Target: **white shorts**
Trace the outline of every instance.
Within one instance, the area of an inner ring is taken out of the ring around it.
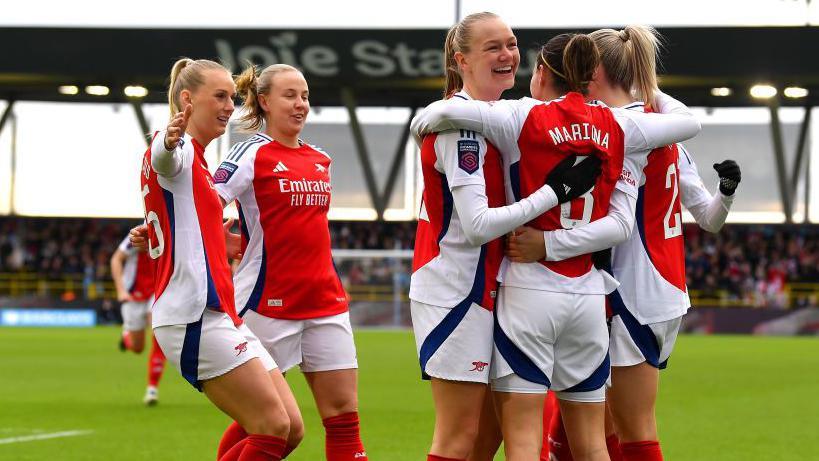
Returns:
[[[643,325],[628,311],[616,290],[608,298],[613,315],[611,319],[610,330],[610,343],[611,365],[619,367],[633,366],[645,362],[654,367],[660,369],[666,368],[668,359],[672,352],[681,326],[682,316],[666,321]]]
[[[242,318],[250,330],[257,335],[263,346],[275,360],[283,373],[298,364],[303,372],[315,372],[358,368],[356,350],[348,312],[330,316],[300,320],[276,319],[261,315],[251,310],[247,310]]]
[[[603,402],[610,369],[608,351],[609,340],[606,321],[604,295],[572,294],[502,286],[499,293],[494,335],[495,344],[492,367],[492,389],[499,392],[532,393],[546,393],[549,388],[555,391],[558,398],[584,402]],[[515,374],[518,379],[508,377]]]
[[[417,350],[423,378],[433,377],[445,380],[488,383],[493,344],[493,323],[492,312],[471,301],[467,300],[452,308],[447,308],[411,301],[411,315]]]
[[[122,303],[121,310],[123,321],[123,331],[136,331],[145,330],[147,326],[147,321],[148,313],[151,302],[149,301],[128,301]]]
[[[153,333],[166,357],[189,383],[201,391],[201,382],[223,375],[253,358],[259,358],[266,370],[276,369],[276,364],[270,355],[264,349],[255,335],[243,324],[237,328],[226,314],[206,308],[200,321],[187,324],[161,326],[154,328]]]

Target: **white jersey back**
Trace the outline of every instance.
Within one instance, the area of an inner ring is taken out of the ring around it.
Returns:
[[[681,206],[694,207],[708,203],[713,199],[699,176],[695,162],[681,144],[656,149],[649,155],[640,186],[636,211],[635,228],[629,240],[615,247],[612,256],[612,272],[620,284],[617,291],[625,307],[643,324],[662,322],[683,316],[691,305],[686,283],[684,246],[681,217]],[[631,110],[643,110],[639,107]]]

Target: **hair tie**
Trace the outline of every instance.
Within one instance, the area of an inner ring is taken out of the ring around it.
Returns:
[[[543,53],[543,50],[541,50],[540,58],[544,65],[552,72],[565,80],[567,80],[566,76],[563,74],[559,72],[550,65],[546,59]]]
[[[630,36],[629,32],[627,29],[623,29],[618,32],[619,38],[624,42],[629,40]]]

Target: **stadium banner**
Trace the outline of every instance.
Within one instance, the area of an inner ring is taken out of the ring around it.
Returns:
[[[62,309],[18,308],[4,308],[0,310],[0,327],[94,327],[97,323],[97,314],[95,310],[91,309]]]
[[[172,63],[182,56],[218,60],[237,73],[249,62],[262,66],[278,63],[291,64],[303,70],[313,90],[334,89],[344,85],[361,91],[358,102],[366,105],[368,97],[379,96],[375,101],[382,105],[428,101],[430,95],[439,93],[444,70],[442,51],[446,29],[137,29],[0,27],[0,53],[4,58],[0,79],[6,85],[16,86],[23,93],[56,81],[68,84],[146,85],[155,90],[164,88]],[[680,77],[686,78],[689,85],[713,78],[747,80],[751,75],[786,76],[790,79],[819,73],[819,60],[802,59],[811,53],[807,43],[819,43],[819,27],[683,27],[659,29],[665,38],[667,52],[662,73],[676,78],[664,80],[664,85],[678,86]],[[541,44],[559,33],[589,31],[581,29],[515,29],[522,57],[517,79],[522,83],[529,79]]]

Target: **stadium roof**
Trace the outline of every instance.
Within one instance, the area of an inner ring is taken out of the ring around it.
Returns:
[[[311,86],[311,102],[317,106],[343,105],[342,87],[361,106],[422,106],[439,97],[442,84],[441,46],[445,29],[141,29],[0,27],[0,98],[10,100],[118,102],[127,100],[123,93],[125,86],[138,85],[148,88],[146,102],[163,102],[168,70],[178,56],[219,59],[237,72],[246,60],[263,65],[279,62],[291,63],[303,69]],[[665,28],[660,31],[667,39],[662,86],[692,106],[736,106],[759,105],[760,101],[749,97],[749,88],[756,83],[767,83],[779,88],[779,100],[782,105],[813,106],[819,101],[819,61],[809,58],[819,40],[819,27],[707,27]],[[549,29],[515,29],[522,50],[532,49],[554,35],[569,30]],[[522,95],[527,87],[534,53],[523,53],[516,92],[506,93],[507,97]],[[796,85],[810,90],[807,98],[795,99],[781,97],[783,88]],[[83,89],[90,85],[102,85],[111,89],[107,95],[88,95]],[[64,85],[77,86],[78,94],[61,94],[57,89]],[[731,96],[713,96],[711,90],[718,87],[730,88]]]

